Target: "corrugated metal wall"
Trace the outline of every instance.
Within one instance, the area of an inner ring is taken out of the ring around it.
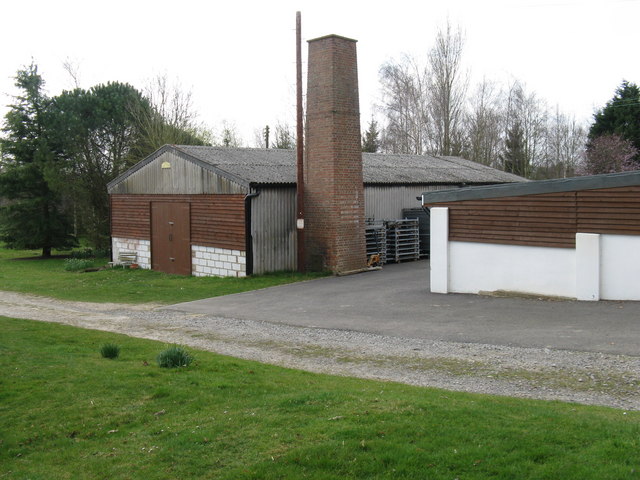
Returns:
[[[365,195],[365,218],[383,219],[398,219],[402,218],[402,210],[408,208],[416,208],[421,206],[421,201],[416,198],[421,197],[422,193],[428,191],[445,190],[457,187],[453,185],[419,185],[399,186],[377,185],[365,185],[364,193]]]
[[[119,194],[221,194],[247,193],[247,188],[220,176],[170,152],[165,152],[147,165],[132,174],[116,186],[110,193]],[[163,164],[167,165],[171,168],[162,168]]]
[[[251,233],[253,238],[253,273],[257,274],[280,270],[293,270],[297,268],[296,257],[297,249],[295,212],[296,196],[295,187],[283,187],[279,188],[262,188],[258,197],[252,199]],[[421,202],[416,199],[425,191],[442,190],[456,187],[446,185],[390,186],[365,186],[365,214],[367,218],[388,219],[402,219],[402,209],[420,207]]]
[[[253,274],[282,270],[293,270],[297,269],[296,258],[297,249],[295,212],[296,198],[296,187],[283,187],[281,188],[261,188],[259,196],[251,200],[251,232],[253,240]]]

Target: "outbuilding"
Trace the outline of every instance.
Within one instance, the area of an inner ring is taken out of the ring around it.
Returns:
[[[234,148],[166,145],[109,183],[112,243],[114,259],[123,251],[136,253],[139,267],[179,274],[234,276],[296,269],[296,159],[294,150]],[[388,219],[401,218],[403,209],[420,207],[418,199],[423,192],[473,185],[485,185],[525,181],[520,177],[457,157],[362,153],[365,217],[373,219]]]
[[[477,187],[436,192],[428,191],[422,195],[423,206],[431,210],[431,291],[438,293],[476,293],[502,290],[589,300],[640,300],[640,171],[515,184]]]

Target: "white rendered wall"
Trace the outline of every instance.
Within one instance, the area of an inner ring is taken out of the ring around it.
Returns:
[[[478,293],[482,291],[490,292],[500,290],[533,293],[544,295],[570,297],[576,297],[575,285],[576,271],[575,250],[571,249],[510,245],[488,244],[469,242],[449,242],[449,291],[461,293]]]
[[[151,269],[151,257],[150,240],[131,239],[114,237],[112,239],[112,252],[114,261],[117,261],[120,252],[136,252],[137,256],[137,262],[140,268],[147,269]]]
[[[640,235],[611,235],[584,233],[576,233],[576,248],[557,248],[448,241],[448,208],[434,207],[431,211],[431,292],[436,293],[470,293],[489,292],[501,290],[544,295],[568,297],[586,301],[609,300],[640,300]]]
[[[246,277],[246,252],[242,251],[223,249],[214,247],[196,246],[192,246],[192,272],[194,276],[215,276]]]
[[[640,300],[640,236],[616,235],[601,235],[600,280],[600,295],[602,299],[615,300]]]
[[[601,243],[599,234],[583,233],[576,233],[576,247],[573,251],[576,259],[576,278],[575,276],[576,290],[575,296],[578,300],[591,301],[596,301],[600,299]]]
[[[431,293],[449,293],[449,252],[448,229],[448,208],[444,207],[435,207],[430,210],[430,282]]]

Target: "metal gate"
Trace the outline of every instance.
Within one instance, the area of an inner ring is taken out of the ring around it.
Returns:
[[[151,206],[151,220],[152,230],[151,247],[152,269],[172,274],[191,275],[190,218],[190,203],[169,203],[153,202]]]

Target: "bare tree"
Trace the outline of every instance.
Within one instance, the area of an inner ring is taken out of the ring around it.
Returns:
[[[536,96],[535,92],[527,93],[522,82],[514,81],[509,90],[507,97],[505,111],[505,137],[509,131],[513,131],[515,124],[522,133],[524,157],[522,168],[520,174],[526,177],[532,177],[535,168],[541,164],[545,147],[547,120],[547,108],[545,103]]]
[[[255,148],[262,148],[260,149],[268,148],[268,136],[267,132],[270,130],[268,124],[264,129],[256,128],[253,131],[253,144]]]
[[[468,76],[462,69],[462,57],[464,45],[463,33],[458,29],[454,31],[448,21],[444,30],[439,30],[436,37],[436,41],[428,56],[430,69],[429,84],[429,108],[435,132],[433,138],[434,144],[432,148],[436,154],[449,155],[459,153],[460,145],[456,146],[455,138],[460,138],[461,123],[463,119],[465,98],[468,84]]]
[[[504,116],[501,90],[493,83],[485,79],[477,86],[469,101],[469,110],[466,115],[464,124],[465,138],[465,147],[463,151],[465,158],[490,166],[498,167],[503,140],[504,124]]]
[[[193,104],[192,95],[192,91],[184,89],[178,79],[170,85],[166,73],[155,77],[149,81],[143,92],[144,96],[148,99],[156,113],[162,117],[168,125],[181,129],[187,130],[191,129],[198,124],[198,114]]]
[[[422,68],[412,59],[405,56],[401,62],[389,62],[383,65],[380,70],[380,79],[382,86],[383,103],[381,109],[386,118],[386,124],[382,136],[382,146],[383,150],[394,153],[400,153],[423,154],[428,141],[429,133],[429,121],[427,111],[427,78],[426,71]]]
[[[275,128],[273,142],[272,147],[278,149],[294,149],[296,145],[295,133],[293,131],[287,123],[277,122]]]
[[[511,171],[530,178],[554,177],[572,175],[584,148],[585,130],[576,121],[557,112],[555,116],[550,114],[547,104],[533,92],[527,91],[523,83],[515,80],[505,89],[485,79],[475,87],[472,97],[467,100],[468,76],[462,65],[464,42],[463,34],[448,23],[438,33],[433,47],[429,51],[426,68],[414,59],[405,56],[400,62],[392,61],[385,63],[380,70],[382,100],[379,110],[385,116],[381,131],[381,150],[386,152],[419,154],[462,155],[477,162]]]
[[[212,143],[213,137],[211,131],[198,119],[198,115],[193,104],[191,90],[184,90],[178,79],[170,85],[166,75],[157,76],[149,81],[143,92],[151,108],[139,108],[133,112],[142,132],[139,149],[139,155],[144,156],[166,144],[181,144],[204,145]]]
[[[557,105],[555,113],[550,120],[547,128],[546,151],[544,164],[537,174],[537,178],[565,178],[576,174],[577,168],[584,155],[586,141],[587,137],[585,128],[576,121],[575,117],[570,117],[562,113]]]
[[[80,73],[80,67],[78,62],[74,61],[67,57],[63,63],[63,68],[69,75],[72,81],[73,87],[77,89],[81,88]]]
[[[215,142],[220,146],[232,148],[239,148],[244,145],[235,125],[231,122],[224,120],[222,123],[222,132],[220,142]]]

